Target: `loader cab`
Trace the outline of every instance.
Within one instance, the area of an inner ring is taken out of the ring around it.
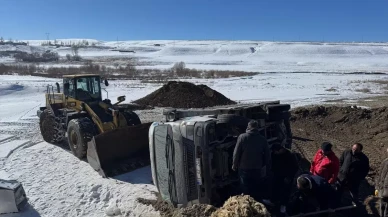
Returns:
[[[64,77],[63,81],[64,87],[64,94],[66,98],[70,97],[80,101],[86,102],[88,103],[93,102],[97,102],[102,101],[100,81],[100,77],[98,76],[76,76],[72,77]]]

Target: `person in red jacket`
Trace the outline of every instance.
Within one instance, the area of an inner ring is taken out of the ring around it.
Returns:
[[[333,184],[337,181],[337,177],[339,172],[339,160],[335,154],[332,150],[332,144],[328,142],[324,142],[323,144],[322,142],[321,148],[315,155],[314,159],[311,165],[310,172],[314,175],[320,176],[327,180],[329,184]]]

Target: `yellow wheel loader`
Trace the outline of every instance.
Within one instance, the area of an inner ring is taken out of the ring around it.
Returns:
[[[80,159],[87,157],[89,164],[104,177],[117,175],[149,164],[148,139],[148,130],[151,123],[142,124],[137,114],[130,110],[127,105],[119,104],[125,100],[125,96],[118,97],[117,102],[113,104],[107,99],[102,100],[101,83],[109,85],[105,78],[104,83],[99,75],[89,74],[82,74],[80,75],[67,75],[63,77],[63,93],[60,92],[60,85],[56,82],[56,92],[53,85],[47,86],[47,91],[45,95],[46,102],[46,106],[41,108],[37,111],[40,121],[40,129],[42,136],[45,141],[53,144],[60,143],[67,137],[68,144],[73,154]]]

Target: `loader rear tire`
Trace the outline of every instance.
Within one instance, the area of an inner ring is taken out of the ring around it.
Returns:
[[[88,118],[81,118],[77,119],[73,119],[69,122],[67,131],[68,137],[68,141],[70,148],[72,152],[77,158],[82,159],[86,157],[87,149],[87,143],[92,139],[95,134],[95,128],[93,122]]]
[[[129,111],[124,111],[123,114],[127,122],[127,126],[132,126],[141,124],[140,118],[138,116],[135,112]]]
[[[49,143],[56,144],[61,143],[64,139],[65,135],[65,131],[64,131],[60,122],[58,118],[55,117],[49,109],[45,109],[41,114],[40,117],[40,121],[39,123],[41,134],[44,140],[45,141]]]

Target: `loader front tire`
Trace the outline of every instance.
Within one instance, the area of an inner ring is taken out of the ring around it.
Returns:
[[[141,123],[140,119],[136,113],[132,111],[124,111],[123,114],[127,122],[127,126],[129,126],[140,125]]]
[[[45,109],[41,114],[40,117],[40,121],[39,123],[41,134],[44,140],[45,141],[52,144],[56,144],[60,143],[64,140],[65,134],[65,133],[58,118],[55,117],[49,109]]]
[[[69,122],[67,131],[68,137],[68,141],[70,148],[72,152],[77,158],[82,159],[86,157],[87,149],[87,143],[92,139],[95,134],[95,129],[92,121],[88,118],[81,118],[77,119],[73,119]]]

